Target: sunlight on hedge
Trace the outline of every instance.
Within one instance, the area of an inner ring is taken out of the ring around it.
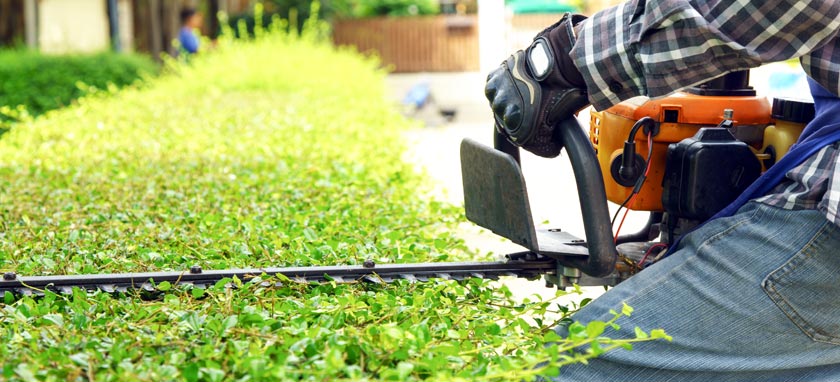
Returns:
[[[219,51],[153,83],[148,89],[125,91],[112,98],[88,99],[49,118],[16,128],[0,140],[0,188],[5,237],[0,242],[0,267],[24,274],[133,271],[184,268],[196,263],[208,268],[327,263],[359,263],[368,257],[380,262],[444,259],[460,243],[438,231],[456,218],[455,210],[418,197],[424,190],[419,178],[400,158],[404,148],[398,132],[408,124],[383,99],[382,72],[375,70],[375,64],[349,52],[337,52],[328,45],[276,34],[253,43],[227,42]]]
[[[460,211],[424,197],[422,180],[401,158],[404,148],[399,131],[409,125],[383,98],[383,75],[374,62],[348,51],[338,51],[311,35],[297,37],[278,31],[258,31],[257,42],[222,41],[217,51],[178,67],[147,85],[106,96],[85,98],[75,106],[15,127],[0,140],[0,225],[0,269],[24,275],[185,269],[194,263],[203,269],[318,264],[356,264],[370,257],[379,263],[464,259],[463,245],[452,233]],[[7,294],[0,306],[0,380],[187,381],[284,380],[521,380],[638,340],[612,341],[601,336],[611,323],[572,326],[573,339],[561,339],[550,329],[557,323],[543,317],[547,311],[564,318],[569,310],[550,301],[515,303],[506,287],[495,288],[483,280],[375,285],[303,285],[287,282],[272,288],[226,280],[207,290],[179,286],[154,300],[77,291],[72,296],[18,297]],[[560,351],[594,343],[588,352],[573,354]]]

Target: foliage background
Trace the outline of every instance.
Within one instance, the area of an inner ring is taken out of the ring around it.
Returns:
[[[247,30],[252,37],[256,20],[261,20],[260,25],[267,25],[275,16],[289,21],[291,25],[296,25],[299,31],[303,30],[305,21],[315,16],[322,20],[331,20],[335,18],[365,18],[381,16],[399,17],[432,15],[440,13],[439,1],[433,0],[322,0],[318,1],[308,0],[267,0],[255,6],[255,12],[235,15],[230,16],[225,24],[234,31],[235,35],[244,35],[243,31]]]
[[[0,50],[0,106],[8,106],[14,108],[23,104],[29,113],[36,116],[50,110],[69,105],[74,100],[89,92],[91,87],[103,89],[113,86],[120,87],[131,84],[145,75],[155,74],[158,70],[156,64],[146,56],[130,54],[102,53],[90,55],[44,55],[34,51],[22,49],[18,50]]]

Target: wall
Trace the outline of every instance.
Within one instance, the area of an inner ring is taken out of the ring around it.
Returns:
[[[99,51],[109,49],[110,42],[107,9],[107,3],[103,0],[39,0],[38,5],[38,45],[42,52],[49,53],[80,52]]]

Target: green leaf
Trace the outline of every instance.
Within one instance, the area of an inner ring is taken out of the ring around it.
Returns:
[[[194,287],[190,289],[190,293],[195,299],[202,298],[205,294],[206,290],[203,288]]]
[[[186,382],[195,382],[199,381],[199,371],[200,369],[197,363],[192,362],[185,365],[181,371],[183,377]]]
[[[60,314],[54,314],[50,313],[52,314],[47,314],[43,316],[43,319],[48,322],[60,328],[64,328],[64,317]]]
[[[156,286],[157,289],[164,292],[169,291],[172,287],[172,286],[168,281],[165,281],[158,283]]]
[[[88,367],[89,365],[89,361],[90,357],[88,354],[84,353],[77,353],[69,356],[70,360],[74,362],[76,364],[83,367]]]
[[[225,332],[235,327],[238,323],[238,316],[236,315],[232,315],[227,317],[226,317],[223,322],[223,331]]]
[[[311,242],[315,241],[319,238],[318,237],[314,230],[311,229],[307,227],[303,230],[303,234],[306,239]]]
[[[207,381],[214,382],[219,382],[223,380],[225,376],[225,372],[219,368],[213,367],[203,367],[199,369],[200,374],[199,378],[202,379],[206,378]],[[203,376],[205,378],[200,378]]]
[[[15,369],[15,374],[22,380],[26,382],[32,382],[37,381],[34,374],[31,370],[29,365],[25,363],[20,363]]]
[[[639,327],[638,326],[634,329],[636,337],[636,338],[641,339],[646,339],[650,337],[648,334]]]
[[[604,351],[599,342],[595,341],[593,342],[592,342],[589,349],[590,353],[594,356],[598,356],[604,353]]]
[[[399,380],[406,380],[413,371],[414,369],[414,364],[413,364],[409,362],[400,362],[397,364],[397,368],[398,376]]]
[[[625,303],[623,303],[622,309],[621,311],[622,315],[627,316],[631,316],[631,315],[634,310],[634,309]]]
[[[586,327],[580,323],[578,322],[574,322],[568,327],[569,337],[578,337],[585,338],[586,336]]]
[[[594,338],[600,336],[604,331],[606,327],[606,323],[599,321],[592,321],[587,324],[585,330],[589,338]]]
[[[653,339],[664,339],[668,341],[672,341],[672,337],[666,334],[666,332],[662,329],[652,329],[650,333],[650,337]]]
[[[340,349],[336,348],[331,348],[327,353],[325,358],[328,366],[332,369],[337,370],[341,370],[345,365],[344,358],[342,353]]]

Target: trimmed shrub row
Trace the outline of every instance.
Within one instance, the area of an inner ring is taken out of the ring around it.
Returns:
[[[16,107],[23,104],[31,115],[39,115],[51,110],[69,105],[72,101],[86,94],[91,87],[103,89],[110,85],[121,87],[132,83],[145,75],[157,73],[157,66],[151,59],[145,56],[129,54],[101,53],[90,55],[45,55],[34,51],[20,50],[0,51],[0,106]]]

